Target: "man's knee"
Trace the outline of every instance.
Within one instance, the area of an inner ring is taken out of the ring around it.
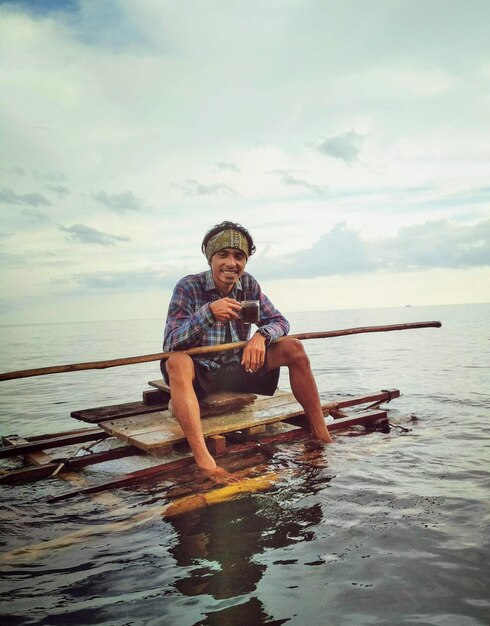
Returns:
[[[294,364],[309,367],[310,363],[302,342],[298,339],[286,336],[279,344],[282,347],[287,364]]]
[[[166,370],[170,379],[188,380],[192,381],[194,378],[194,365],[191,357],[186,354],[176,352],[170,356],[166,362]]]

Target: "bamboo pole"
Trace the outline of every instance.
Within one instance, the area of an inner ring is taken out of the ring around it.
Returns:
[[[126,365],[143,363],[168,359],[174,352],[161,352],[152,354],[100,361],[86,362],[14,371],[0,374],[1,381],[52,374],[95,369],[103,369]],[[360,327],[330,331],[302,333],[287,336],[302,340],[330,338],[365,333],[385,332],[433,327],[441,327],[441,322],[436,321],[388,325]],[[247,341],[197,347],[186,350],[178,351],[192,356],[243,348]],[[280,341],[285,337],[282,337],[274,341]]]

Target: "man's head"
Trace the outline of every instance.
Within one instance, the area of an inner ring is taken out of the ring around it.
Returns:
[[[209,264],[211,264],[211,259],[214,254],[219,251],[226,248],[233,248],[241,250],[245,255],[247,259],[254,253],[256,249],[252,237],[247,229],[237,223],[227,221],[223,221],[207,231],[202,242],[202,250],[206,257]]]
[[[255,252],[255,246],[248,230],[236,223],[225,221],[210,229],[206,234],[202,243],[202,250],[206,257],[211,268],[215,284],[222,295],[227,295],[242,275],[249,256]]]

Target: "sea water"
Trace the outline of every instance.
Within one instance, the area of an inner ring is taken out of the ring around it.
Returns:
[[[266,459],[256,459],[257,472],[274,472],[276,478],[269,489],[201,509],[170,520],[162,515],[168,483],[163,481],[120,490],[97,501],[87,497],[48,504],[47,497],[65,492],[70,486],[56,479],[0,489],[1,556],[1,624],[213,625],[297,624],[301,625],[424,624],[464,626],[490,623],[488,450],[490,407],[490,304],[294,313],[290,315],[291,333],[440,319],[443,327],[305,341],[321,395],[331,397],[399,388],[403,396],[389,404],[390,432],[364,432],[362,428],[335,434],[336,443],[318,451],[304,441],[276,446]],[[73,429],[82,425],[69,417],[71,411],[140,399],[148,381],[160,378],[157,362],[139,365],[0,382],[0,433],[26,436]],[[158,352],[161,344],[162,319],[1,327],[1,371]],[[83,470],[90,484],[142,467],[142,458],[115,461]],[[280,388],[289,389],[287,371],[281,373]]]

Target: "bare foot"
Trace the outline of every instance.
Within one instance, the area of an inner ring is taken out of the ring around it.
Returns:
[[[321,433],[317,433],[313,432],[312,437],[319,442],[323,443],[324,444],[328,444],[335,443],[335,441],[331,436],[327,429],[326,431],[325,431]]]

